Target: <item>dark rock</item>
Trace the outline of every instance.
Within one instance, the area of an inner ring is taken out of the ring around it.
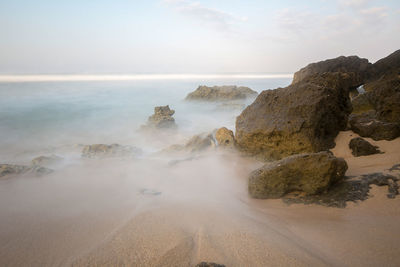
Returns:
[[[172,116],[175,112],[176,111],[170,109],[168,104],[165,106],[158,106],[154,108],[154,114],[148,118],[148,120],[147,125],[142,126],[142,129],[159,129],[172,128],[176,128],[176,125],[175,120]]]
[[[396,164],[394,165],[389,169],[388,170],[392,172],[395,171],[400,171],[400,164]]]
[[[227,86],[215,86],[211,87],[205,86],[199,86],[195,91],[188,94],[185,100],[191,100],[214,101],[224,101],[239,100],[257,96],[257,92],[247,87]]]
[[[249,192],[252,197],[257,198],[279,198],[290,192],[297,191],[303,192],[308,195],[316,194],[325,192],[332,184],[342,180],[347,169],[347,164],[343,159],[334,157],[330,152],[319,152],[319,153],[295,155],[284,159],[267,164],[251,173],[249,179]]]
[[[97,158],[116,157],[120,157],[133,156],[137,155],[141,153],[141,150],[137,148],[129,146],[124,146],[117,144],[108,145],[104,144],[95,144],[91,145],[85,145],[82,151],[82,157],[89,158]]]
[[[202,262],[198,264],[197,263],[196,267],[225,267],[225,265],[215,263],[211,262]]]
[[[38,166],[26,166],[22,165],[6,164],[0,164],[0,177],[3,177],[9,175],[17,175],[27,173],[32,173],[38,175],[42,175],[51,173],[53,170],[44,167]]]
[[[400,68],[400,50],[397,50],[391,54],[386,57],[379,60],[370,66],[369,66],[368,70],[370,79],[378,79],[385,75],[395,72],[397,72]]]
[[[381,121],[376,119],[374,112],[367,112],[369,113],[355,114],[351,114],[349,118],[349,123],[353,131],[363,137],[369,137],[375,140],[392,140],[400,136],[400,123],[394,123]]]
[[[346,56],[341,56],[336,58],[309,64],[295,73],[292,84],[300,82],[307,78],[312,76],[316,74],[320,74],[328,72],[340,72],[345,73],[352,74],[352,79],[351,86],[356,87],[362,84],[365,78],[367,69],[371,66],[367,59],[360,58],[356,56],[352,56],[344,57]]]
[[[372,155],[373,154],[381,153],[377,146],[374,146],[364,139],[359,137],[357,137],[350,140],[349,147],[352,151],[352,154],[357,157],[360,156]]]
[[[363,175],[355,179],[347,179],[335,184],[325,193],[317,195],[294,195],[285,197],[283,201],[289,204],[296,203],[313,204],[317,204],[325,206],[343,208],[347,206],[347,202],[351,202],[364,201],[370,197],[369,192],[372,184],[379,186],[388,186],[388,191],[387,198],[394,198],[399,194],[399,186],[398,184],[399,178],[391,175],[387,175],[380,173],[369,174]]]
[[[219,147],[229,148],[233,148],[235,145],[235,141],[234,137],[233,132],[225,127],[221,127],[223,128],[218,129],[215,134],[215,138],[217,142]]]
[[[279,159],[293,154],[315,152],[329,149],[335,146],[334,139],[340,130],[344,130],[347,125],[347,118],[351,111],[351,105],[348,92],[351,82],[349,75],[338,73],[326,73],[305,78],[301,81],[284,88],[263,91],[252,104],[247,107],[236,119],[236,129],[235,138],[240,149],[250,154],[266,159]]]

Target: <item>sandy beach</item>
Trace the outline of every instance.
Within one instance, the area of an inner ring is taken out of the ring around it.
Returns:
[[[286,205],[280,200],[252,200],[247,193],[247,173],[261,164],[234,154],[214,153],[171,165],[164,158],[144,159],[138,162],[109,160],[85,162],[49,176],[38,178],[24,176],[1,181],[0,264],[6,266],[193,266],[202,261],[216,262],[230,266],[399,266],[400,206],[399,198],[391,199],[386,198],[386,188],[373,186],[370,199],[357,203],[349,203],[345,209],[301,204]],[[336,139],[337,145],[332,151],[338,156],[344,157],[349,165],[347,176],[386,170],[400,161],[400,140],[373,142],[386,153],[354,158],[348,150],[348,140],[356,135],[349,131],[340,133]],[[155,168],[151,172],[145,167],[151,163]],[[17,202],[11,195],[20,197]],[[158,178],[145,180],[148,176]],[[164,173],[162,178],[155,174]]]

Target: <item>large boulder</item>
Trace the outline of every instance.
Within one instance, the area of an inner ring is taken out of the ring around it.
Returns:
[[[158,106],[154,108],[154,114],[149,117],[148,120],[147,125],[142,126],[142,128],[147,129],[158,129],[171,128],[175,128],[176,126],[175,119],[172,117],[175,112],[175,111],[170,109],[168,104],[167,106]]]
[[[352,151],[352,154],[357,157],[360,156],[364,156],[381,153],[378,147],[373,145],[364,139],[359,137],[354,137],[356,138],[352,138],[349,143],[349,147]]]
[[[249,179],[248,187],[250,195],[255,198],[279,198],[290,192],[302,192],[308,195],[318,194],[324,192],[333,184],[343,179],[345,173],[347,169],[347,164],[343,159],[334,157],[330,152],[320,152],[318,153],[295,155],[282,160],[269,163],[251,173]]]
[[[321,74],[327,72],[333,72],[352,73],[352,86],[355,87],[359,85],[363,84],[364,79],[366,78],[366,74],[368,69],[371,65],[367,59],[360,58],[356,56],[352,56],[344,57],[346,56],[341,56],[336,58],[309,64],[295,73],[293,79],[292,84],[297,83],[303,81],[303,80],[316,74]]]
[[[229,148],[233,148],[235,145],[235,141],[233,131],[230,130],[225,127],[221,127],[223,128],[219,128],[215,133],[215,138],[217,142],[219,147]]]
[[[263,91],[252,104],[247,107],[236,119],[236,142],[241,150],[264,159],[280,159],[294,154],[323,151],[334,147],[334,140],[339,131],[346,128],[348,115],[351,111],[351,106],[348,91],[351,86],[352,80],[351,75],[339,73],[326,73],[314,75],[285,88]]]
[[[125,146],[117,144],[105,145],[107,144],[94,144],[92,145],[87,145],[83,147],[82,153],[82,157],[89,158],[97,158],[118,157],[122,157],[133,156],[137,155],[141,153],[141,150],[135,147],[129,146]]]
[[[211,87],[205,86],[199,86],[196,90],[190,93],[186,96],[185,100],[190,100],[213,101],[221,101],[242,100],[251,97],[255,97],[258,93],[247,87],[229,86],[215,86]]]

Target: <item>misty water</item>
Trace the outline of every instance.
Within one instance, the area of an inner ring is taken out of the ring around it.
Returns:
[[[223,126],[234,130],[235,119],[250,100],[242,105],[225,105],[218,103],[184,102],[185,96],[200,85],[243,85],[259,92],[288,85],[291,79],[277,78],[267,79],[203,80],[89,81],[0,83],[0,163],[29,165],[32,159],[39,156],[56,155],[64,159],[51,167],[55,172],[45,175],[37,175],[30,173],[0,180],[0,257],[5,264],[20,265],[29,262],[39,266],[65,264],[70,263],[95,248],[138,214],[148,211],[184,205],[193,210],[212,210],[218,213],[231,212],[230,216],[235,216],[243,202],[240,198],[246,191],[246,175],[259,163],[249,162],[237,155],[215,152],[183,158],[172,155],[160,155],[155,153],[173,144],[183,144],[193,135],[210,131]],[[135,157],[122,157],[98,159],[81,158],[82,146],[97,143],[130,145],[142,149],[142,154]],[[174,132],[149,134],[138,130],[153,113],[154,106],[169,105],[175,112],[174,117],[178,126]],[[246,207],[239,214],[246,214]]]

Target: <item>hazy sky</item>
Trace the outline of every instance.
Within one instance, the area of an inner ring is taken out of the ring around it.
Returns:
[[[127,0],[99,0],[95,1],[73,0],[0,0],[0,73],[217,73],[240,72],[284,73],[293,72],[311,62],[343,55],[357,55],[368,58],[373,62],[400,48],[400,1],[356,0],[311,0],[307,1],[289,0],[268,1],[264,0],[145,0],[141,1]]]

